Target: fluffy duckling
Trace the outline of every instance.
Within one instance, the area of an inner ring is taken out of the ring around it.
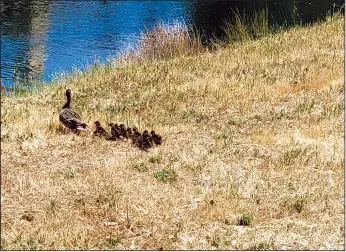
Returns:
[[[159,135],[155,133],[156,132],[152,130],[151,133],[151,138],[153,142],[157,145],[161,145],[162,141],[162,137]]]
[[[97,121],[94,123],[96,127],[96,130],[93,132],[94,136],[107,136],[107,131],[102,127],[100,122],[98,121]]]
[[[127,137],[126,126],[124,124],[120,124],[119,129],[120,136],[127,139]]]
[[[132,142],[134,144],[136,144],[136,142],[141,136],[141,134],[139,133],[137,128],[135,127],[133,127]]]
[[[144,151],[148,151],[148,150],[151,146],[149,139],[150,136],[149,135],[147,130],[146,129],[143,133],[143,134],[136,138],[136,140],[135,145],[140,148],[140,149]]]
[[[59,114],[59,119],[62,124],[66,127],[70,129],[75,131],[76,134],[80,131],[90,131],[86,123],[83,122],[80,116],[76,112],[72,111],[70,106],[71,100],[72,91],[68,88],[65,93],[67,100],[66,104],[63,107],[60,113]]]
[[[128,139],[132,139],[132,134],[133,136],[132,131],[132,130],[129,126],[126,130],[126,134]]]
[[[142,145],[146,148],[148,148],[152,146],[152,140],[148,132],[148,130],[145,130],[142,135]]]
[[[117,124],[111,123],[109,125],[111,128],[111,138],[110,136],[109,140],[113,140],[114,141],[118,139],[120,139],[120,134],[118,128],[119,128]]]

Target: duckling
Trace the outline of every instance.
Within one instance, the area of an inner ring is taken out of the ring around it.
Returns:
[[[115,141],[120,138],[120,135],[117,128],[118,128],[118,125],[113,123],[109,123],[111,124],[107,125],[111,127],[111,136],[106,140],[111,140]]]
[[[145,130],[142,135],[142,145],[144,148],[148,148],[152,146],[151,139],[151,137],[149,135],[148,130]]]
[[[119,129],[120,136],[127,139],[127,137],[126,126],[124,124],[120,124]]]
[[[107,131],[102,127],[100,122],[98,121],[97,121],[94,123],[96,127],[96,130],[93,132],[94,136],[107,136]]]
[[[135,127],[133,127],[132,142],[134,144],[136,144],[137,138],[138,140],[141,136],[141,134],[139,133],[137,128]]]
[[[80,116],[76,112],[72,111],[70,105],[71,101],[71,97],[72,91],[68,88],[65,93],[67,100],[66,104],[63,107],[60,113],[59,114],[59,119],[62,124],[66,127],[70,129],[75,131],[75,133],[79,133],[81,131],[90,131],[86,123],[83,122]]]
[[[153,141],[156,145],[161,145],[162,141],[162,137],[159,135],[155,133],[156,132],[152,130],[151,133],[151,137]]]
[[[143,135],[140,135],[140,136],[136,138],[135,143],[136,146],[140,149],[144,151],[148,151],[148,148],[145,142],[145,137],[144,139]]]
[[[136,138],[135,145],[139,148],[144,151],[148,151],[148,150],[151,146],[151,144],[149,140],[149,136],[150,137],[147,130],[145,130],[142,135],[140,135]]]
[[[154,146],[154,142],[152,137],[153,136],[149,135],[149,132],[147,137],[149,141],[151,147]]]
[[[129,126],[126,131],[127,138],[130,139],[128,138],[132,139],[132,130]]]

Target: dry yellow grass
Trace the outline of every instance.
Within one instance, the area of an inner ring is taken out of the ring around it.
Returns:
[[[337,18],[309,27],[297,28],[258,40],[234,44],[216,51],[169,59],[120,63],[114,66],[100,67],[61,81],[61,85],[48,86],[35,93],[14,97],[2,97],[1,156],[1,249],[8,249],[221,249],[344,249],[344,41],[344,18]],[[63,131],[58,120],[58,114],[65,101],[64,93],[66,88],[73,89],[72,106],[90,126],[97,119],[103,124],[113,121],[155,130],[163,135],[163,145],[144,153],[125,142],[110,142],[87,135],[78,136]],[[239,219],[244,213],[252,217],[251,226],[239,226]],[[163,170],[169,171],[171,175],[164,180],[154,175]]]

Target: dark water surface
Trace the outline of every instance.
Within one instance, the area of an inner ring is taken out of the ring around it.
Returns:
[[[296,1],[291,0],[273,1],[255,1],[251,0],[239,1],[198,0],[190,1],[113,1],[107,0],[91,1],[37,0],[1,0],[1,81],[6,86],[12,86],[14,81],[25,76],[30,76],[48,81],[58,74],[65,71],[71,71],[74,66],[80,69],[95,62],[107,62],[108,57],[114,57],[125,52],[129,48],[137,45],[141,32],[147,29],[152,29],[159,21],[172,26],[175,22],[182,22],[190,26],[194,24],[196,28],[202,31],[206,40],[212,36],[222,36],[220,26],[223,20],[232,14],[234,10],[244,13],[253,13],[253,11],[268,8],[270,23],[279,25],[288,24],[313,22],[326,16],[327,12],[336,9],[345,1],[316,0]]]

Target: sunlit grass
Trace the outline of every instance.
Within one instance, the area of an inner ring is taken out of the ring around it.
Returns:
[[[133,58],[138,59],[150,60],[165,59],[173,58],[179,56],[183,56],[194,55],[205,50],[202,44],[199,34],[188,28],[186,24],[177,22],[173,25],[168,26],[163,23],[159,23],[155,26],[153,30],[143,32],[141,36],[140,42],[140,46],[126,56],[133,60]]]
[[[344,18],[338,17],[310,27],[293,28],[278,34],[232,44],[211,52],[188,53],[186,48],[175,54],[175,50],[149,52],[139,60],[124,60],[105,66],[96,66],[85,72],[77,72],[33,92],[2,97],[1,134],[1,249],[107,249],[111,250],[126,249],[231,249],[235,250],[258,249],[344,249],[344,119]],[[67,87],[73,89],[72,106],[91,127],[97,119],[105,126],[111,121],[136,126],[141,130],[152,129],[163,136],[163,144],[144,153],[129,142],[112,142],[92,137],[91,133],[78,136],[64,129],[57,118],[65,100],[64,93]]]

